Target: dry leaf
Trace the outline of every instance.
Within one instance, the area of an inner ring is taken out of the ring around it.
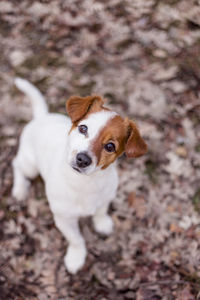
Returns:
[[[130,193],[128,197],[128,201],[129,205],[133,208],[135,212],[137,217],[141,219],[142,219],[146,216],[147,210],[146,202],[145,202],[144,198],[136,196],[135,193],[136,192],[131,192],[133,193]]]

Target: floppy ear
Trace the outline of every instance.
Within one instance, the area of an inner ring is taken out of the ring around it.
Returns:
[[[83,97],[73,96],[71,97],[67,100],[66,105],[66,109],[73,123],[76,122],[77,122],[87,115],[87,113],[95,111],[99,111],[104,103],[103,99],[99,96],[94,95],[92,96]]]
[[[128,121],[127,128],[128,126],[128,138],[125,147],[125,152],[127,157],[129,158],[133,158],[139,157],[143,155],[147,152],[147,146],[145,142],[142,138],[136,125],[133,121],[130,120],[126,120],[126,122]]]

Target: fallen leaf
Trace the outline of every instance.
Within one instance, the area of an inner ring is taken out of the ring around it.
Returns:
[[[146,215],[147,213],[147,209],[146,202],[143,197],[139,197],[135,195],[135,192],[131,192],[133,193],[130,193],[128,197],[128,201],[129,205],[133,208],[136,214],[136,215],[139,219],[143,219]]]
[[[176,153],[177,154],[181,157],[185,158],[186,156],[187,158],[187,150],[184,146],[180,146],[178,147],[177,147],[175,151]]]

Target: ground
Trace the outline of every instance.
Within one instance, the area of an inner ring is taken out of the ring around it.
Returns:
[[[128,0],[94,1],[90,0],[18,1],[0,1],[0,42],[1,46],[0,65],[0,192],[0,299],[11,299],[114,300],[132,299],[141,300],[167,299],[189,300],[200,298],[200,99],[200,0],[148,0]],[[17,150],[19,135],[27,121],[32,117],[28,100],[13,86],[14,76],[21,76],[31,81],[44,93],[51,111],[65,113],[65,101],[71,94],[87,95],[95,92],[106,98],[109,106],[124,116],[128,116],[136,121],[149,148],[148,155],[134,160],[128,160],[124,157],[120,158],[118,168],[120,179],[118,194],[109,211],[115,223],[114,233],[108,238],[98,236],[93,230],[90,219],[81,220],[81,227],[86,240],[89,253],[84,268],[75,276],[69,275],[63,266],[63,258],[67,244],[54,224],[45,195],[42,181],[39,177],[33,182],[28,199],[21,204],[11,197],[12,177],[11,162]]]

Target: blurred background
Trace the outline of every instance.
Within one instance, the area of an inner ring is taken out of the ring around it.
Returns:
[[[200,91],[200,0],[125,0],[95,1],[91,0],[15,1],[0,1],[0,189],[0,299],[76,299],[119,300],[130,299],[143,300],[172,299],[185,300],[200,299]],[[73,94],[86,95],[97,93],[106,98],[109,106],[124,116],[128,116],[136,121],[149,147],[149,153],[141,158],[128,161],[124,157],[119,160],[120,185],[117,196],[110,209],[115,225],[115,232],[108,238],[100,237],[93,231],[90,220],[81,220],[81,227],[87,242],[89,252],[87,261],[82,271],[75,276],[71,276],[66,272],[63,262],[66,243],[54,225],[44,192],[44,188],[41,179],[35,180],[31,188],[29,197],[26,202],[19,204],[10,196],[12,181],[11,162],[16,152],[20,133],[23,127],[31,117],[31,111],[28,100],[14,88],[13,81],[15,76],[20,76],[29,80],[43,92],[52,111],[65,113],[65,100]]]

